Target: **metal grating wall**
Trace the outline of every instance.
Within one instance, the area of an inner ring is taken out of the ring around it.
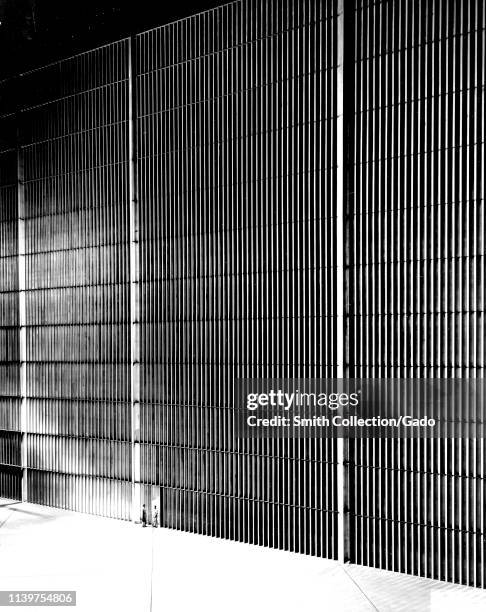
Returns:
[[[242,0],[32,72],[0,85],[0,495],[121,518],[137,517],[140,501],[160,504],[164,526],[332,558],[344,555],[353,562],[484,587],[484,441],[348,441],[343,458],[339,441],[240,440],[235,434],[233,385],[236,378],[405,377],[482,377],[485,357],[484,332],[484,210],[485,10],[480,0],[385,0],[348,2],[309,0]]]
[[[0,495],[13,499],[20,499],[22,478],[21,459],[21,401],[20,376],[18,266],[18,227],[17,223],[18,209],[17,161],[16,140],[16,123],[14,97],[15,81],[0,82]]]
[[[270,0],[239,2],[137,36],[137,85],[138,177],[140,200],[141,362],[141,478],[146,502],[151,503],[153,485],[161,486],[161,519],[164,526],[328,557],[337,556],[336,441],[241,440],[235,435],[233,384],[238,377],[327,377],[336,373],[336,242],[335,238],[337,29],[336,2],[294,1],[286,3]]]
[[[19,114],[21,167],[22,171],[25,268],[26,437],[27,497],[29,501],[120,518],[129,518],[131,511],[131,432],[128,238],[128,53],[126,40],[49,66],[22,76],[23,95]]]
[[[349,376],[363,377],[483,377],[485,364],[484,321],[485,297],[484,123],[485,103],[485,7],[482,1],[431,0],[423,3],[404,0],[364,2],[354,2],[355,77],[354,120],[348,182],[350,243],[348,345]],[[349,558],[356,563],[477,586],[485,586],[484,480],[485,458],[484,439],[403,441],[372,440],[349,442]]]

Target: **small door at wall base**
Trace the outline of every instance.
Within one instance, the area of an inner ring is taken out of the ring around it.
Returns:
[[[160,488],[154,485],[151,489],[151,496],[150,519],[153,526],[160,527],[161,523],[161,516],[160,507],[161,509],[160,500]]]

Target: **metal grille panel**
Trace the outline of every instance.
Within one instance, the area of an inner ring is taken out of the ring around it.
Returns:
[[[21,77],[24,94],[19,118],[24,194],[26,358],[26,437],[27,497],[29,501],[121,518],[129,518],[131,509],[131,442],[129,306],[128,235],[128,155],[127,131],[128,111],[128,56],[126,40],[30,73]]]
[[[20,381],[18,269],[18,231],[17,218],[18,214],[17,181],[16,123],[14,99],[15,81],[0,82],[0,269],[0,496],[20,500],[22,475],[21,461],[20,406],[21,402]]]
[[[336,258],[335,254],[336,126],[336,7],[334,2],[240,2],[140,35],[137,39],[138,182],[140,187],[141,331],[141,475],[148,503],[153,485],[161,486],[162,520],[165,526],[329,557],[336,557],[336,442],[244,440],[235,437],[233,383],[238,377],[327,377],[336,372]]]
[[[399,0],[355,3],[355,108],[349,193],[354,194],[350,211],[349,328],[349,375],[359,377],[483,377],[485,361],[484,328],[485,219],[484,214],[485,9],[482,2],[431,1],[418,3]],[[350,557],[353,562],[476,586],[485,586],[484,501],[484,440],[372,441],[349,442]]]

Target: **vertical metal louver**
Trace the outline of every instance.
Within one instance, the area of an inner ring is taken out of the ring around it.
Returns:
[[[483,377],[485,364],[484,325],[485,214],[484,210],[485,8],[481,1],[464,2],[437,0],[421,2],[391,1],[355,2],[355,108],[350,180],[352,194],[349,287],[349,375],[359,377]],[[484,484],[484,440],[372,440],[349,442],[349,555],[352,562],[477,586],[485,587]]]
[[[241,440],[235,435],[233,385],[237,378],[333,376],[336,372],[335,194],[336,190],[336,2],[237,2],[137,36],[138,181],[140,198],[141,342],[141,475],[147,503],[154,485],[161,486],[162,522],[166,526],[323,556],[336,557],[336,441]]]
[[[20,378],[19,331],[18,258],[18,217],[17,178],[16,121],[14,96],[16,81],[0,81],[0,495],[20,500],[22,476],[21,461],[20,406],[21,405]]]
[[[128,141],[127,136],[128,86],[128,58],[126,40],[23,75],[21,79],[23,91],[19,111],[20,149],[23,171],[25,244],[26,394],[25,436],[28,501],[121,518],[129,518],[131,509],[131,444],[128,240]]]

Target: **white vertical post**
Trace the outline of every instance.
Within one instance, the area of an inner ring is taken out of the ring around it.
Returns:
[[[344,56],[344,0],[339,0],[338,4],[337,27],[337,90],[336,94],[337,110],[336,173],[336,287],[337,294],[336,305],[337,330],[336,347],[337,378],[345,378],[345,258],[345,227],[344,216],[345,212],[344,197],[344,120],[343,116],[344,108],[344,76],[343,72]],[[345,516],[345,442],[344,438],[337,438],[337,469],[338,521],[338,560],[341,564],[346,561],[345,547],[346,531]]]
[[[131,37],[128,41],[128,91],[129,108],[128,125],[129,147],[129,190],[130,206],[129,213],[130,235],[130,370],[131,431],[132,489],[132,521],[138,521],[140,514],[141,497],[140,442],[140,341],[139,256],[139,225],[137,187],[136,181],[137,177],[136,132],[135,89],[134,41]]]

